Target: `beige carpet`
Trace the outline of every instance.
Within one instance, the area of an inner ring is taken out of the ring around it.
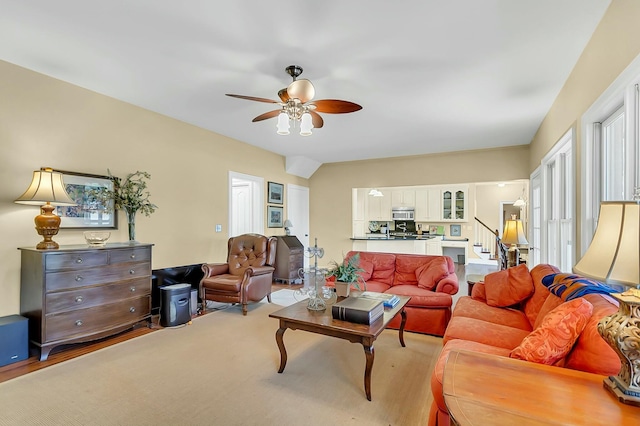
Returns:
[[[397,330],[385,330],[376,342],[372,381],[372,402],[364,396],[363,379],[365,358],[362,346],[338,339],[287,329],[284,339],[288,354],[287,366],[282,374],[278,374],[279,354],[275,340],[278,321],[267,315],[294,300],[289,289],[274,293],[274,304],[262,303],[250,305],[249,315],[243,318],[239,306],[220,310],[194,320],[192,325],[158,331],[0,384],[0,425],[319,425],[426,425],[431,402],[430,375],[441,347],[441,339],[405,332],[406,348],[400,347]]]

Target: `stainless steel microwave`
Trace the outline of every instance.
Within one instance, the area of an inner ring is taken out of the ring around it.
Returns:
[[[414,209],[405,207],[403,208],[392,208],[392,219],[395,220],[414,220]]]

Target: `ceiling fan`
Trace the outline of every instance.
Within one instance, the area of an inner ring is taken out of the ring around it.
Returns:
[[[337,114],[354,112],[363,108],[359,105],[348,101],[334,99],[312,100],[315,94],[314,85],[307,79],[296,79],[302,74],[303,70],[300,66],[290,65],[284,70],[293,78],[293,82],[286,87],[278,91],[279,101],[257,97],[233,94],[226,94],[227,96],[260,102],[278,104],[281,108],[264,113],[254,118],[251,122],[256,122],[271,118],[278,117],[278,134],[289,134],[290,121],[300,121],[300,134],[304,136],[311,134],[311,128],[323,128],[324,120],[318,113],[328,113]]]

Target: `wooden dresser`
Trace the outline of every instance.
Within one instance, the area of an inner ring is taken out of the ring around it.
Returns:
[[[41,349],[40,360],[45,360],[53,348],[60,345],[94,340],[123,331],[141,321],[151,319],[151,244],[131,243],[112,243],[100,248],[90,248],[86,245],[61,246],[58,250],[38,250],[34,248],[21,248],[21,314],[29,319],[29,340]]]

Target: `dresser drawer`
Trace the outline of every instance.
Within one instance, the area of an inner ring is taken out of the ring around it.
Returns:
[[[149,277],[151,274],[151,266],[150,262],[141,262],[137,263],[114,265],[110,265],[102,267],[91,268],[84,270],[48,273],[46,277],[46,292],[53,292],[68,289],[90,286],[99,285],[116,281],[144,277]]]
[[[143,296],[151,294],[151,280],[147,277],[129,280],[116,284],[111,284],[95,287],[82,287],[66,291],[51,293],[47,293],[45,303],[46,311],[51,314],[72,310],[83,309],[109,303],[113,303],[125,299]]]
[[[150,296],[144,296],[139,298],[129,299],[115,303],[57,314],[47,315],[45,321],[45,342],[51,342],[62,339],[77,338],[117,327],[136,323],[149,316],[151,301]]]
[[[136,248],[113,250],[110,255],[110,263],[114,264],[116,263],[131,262],[135,262],[150,261],[151,257],[151,248],[142,247],[140,248]]]
[[[45,262],[45,269],[48,271],[52,270],[67,269],[71,268],[76,269],[81,269],[104,265],[108,265],[108,252],[103,250],[96,250],[92,251],[83,251],[54,254],[47,254]]]

